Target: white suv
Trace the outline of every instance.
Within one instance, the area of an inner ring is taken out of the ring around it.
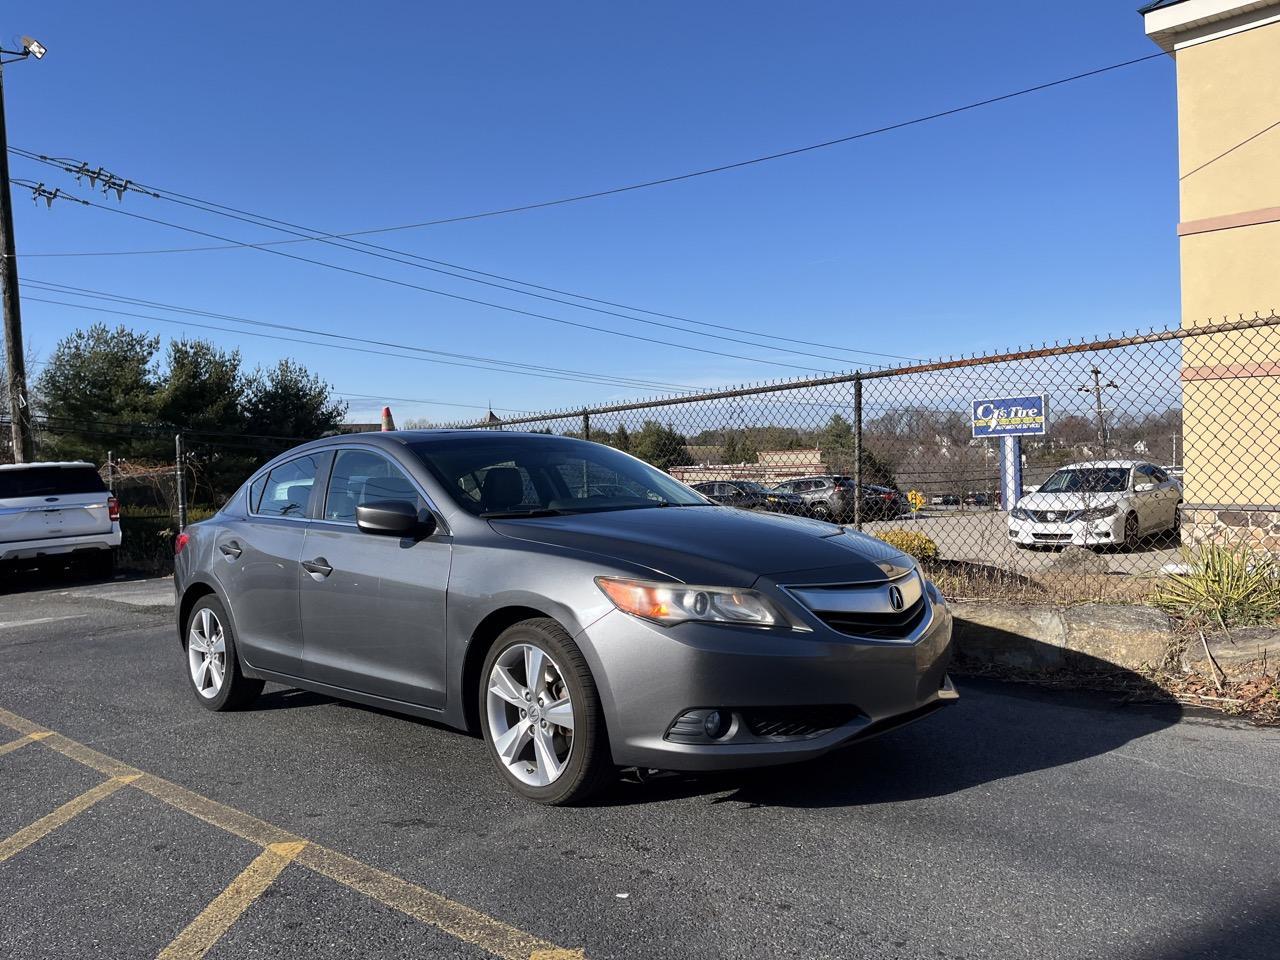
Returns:
[[[1182,488],[1165,470],[1151,463],[1125,460],[1081,462],[1060,468],[1035,492],[1020,498],[1008,518],[1008,537],[1018,547],[1079,545],[1086,546],[1121,545],[1132,548],[1142,537],[1177,530]]]
[[[87,561],[95,572],[108,576],[114,567],[114,551],[121,543],[118,500],[110,495],[96,468],[88,462],[47,462],[0,465],[0,561],[30,560],[46,557]]]

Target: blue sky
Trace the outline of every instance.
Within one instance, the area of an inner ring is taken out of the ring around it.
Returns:
[[[1072,4],[670,3],[341,3],[287,4],[132,2],[105,13],[82,3],[9,2],[3,36],[33,34],[50,49],[46,59],[5,68],[10,145],[85,160],[137,181],[334,232],[454,216],[667,176],[855,132],[1153,52],[1132,6],[1097,0]],[[669,314],[867,350],[929,357],[1177,322],[1175,98],[1172,63],[1159,59],[1004,104],[823,151],[663,187],[538,211],[369,237],[412,253]],[[648,344],[494,310],[248,250],[114,257],[26,257],[22,276],[236,315],[475,355],[698,387],[799,375],[794,368],[693,352],[692,345],[820,370],[857,367],[856,356],[816,359],[631,323],[309,243],[281,249],[397,279],[661,340]],[[293,355],[347,393],[537,410],[644,395],[652,390],[549,380],[192,330],[241,349],[250,365]],[[60,201],[50,210],[15,195],[19,253],[137,250],[206,244],[200,237]],[[121,208],[244,241],[280,239],[280,234],[133,194]],[[71,328],[109,317],[32,301],[23,310],[28,345],[43,357]],[[399,419],[475,416],[469,407],[392,401]],[[10,173],[94,197],[67,176],[16,158]],[[351,398],[351,419],[370,419],[381,402]],[[174,336],[179,326],[135,320],[128,325]]]

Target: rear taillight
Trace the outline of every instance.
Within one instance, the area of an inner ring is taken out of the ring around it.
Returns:
[[[190,539],[188,534],[184,532],[177,535],[174,542],[174,549],[175,555],[180,554],[187,545]]]
[[[107,503],[109,516],[109,520],[116,521],[120,520],[120,507],[118,499],[114,497],[109,497]]]
[[[897,499],[896,495],[891,493],[882,494],[882,499],[886,501],[893,502]]]

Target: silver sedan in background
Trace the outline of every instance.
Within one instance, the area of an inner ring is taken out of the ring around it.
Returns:
[[[823,522],[720,507],[657,469],[610,447],[565,437],[481,431],[404,431],[332,437],[293,449],[259,469],[213,518],[187,528],[177,539],[177,616],[184,671],[197,702],[213,711],[249,706],[268,680],[427,718],[482,735],[501,778],[522,796],[552,805],[584,800],[619,767],[710,770],[803,760],[927,714],[957,697],[947,675],[952,623],[946,603],[909,557],[880,541]]]

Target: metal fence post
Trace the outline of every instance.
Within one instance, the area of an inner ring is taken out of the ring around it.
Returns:
[[[862,391],[863,383],[861,375],[857,375],[853,381],[854,391],[854,449],[853,454],[854,498],[853,518],[855,529],[862,530],[862,508],[863,496],[862,473],[863,416],[862,407]]]
[[[583,439],[588,441],[591,439],[590,418],[589,411],[584,410],[582,414],[583,435]]]
[[[186,484],[183,437],[180,431],[175,436],[175,474],[179,532],[184,530],[187,522]]]
[[[109,493],[114,494],[114,467],[113,452],[108,450],[107,457],[107,484]]]

